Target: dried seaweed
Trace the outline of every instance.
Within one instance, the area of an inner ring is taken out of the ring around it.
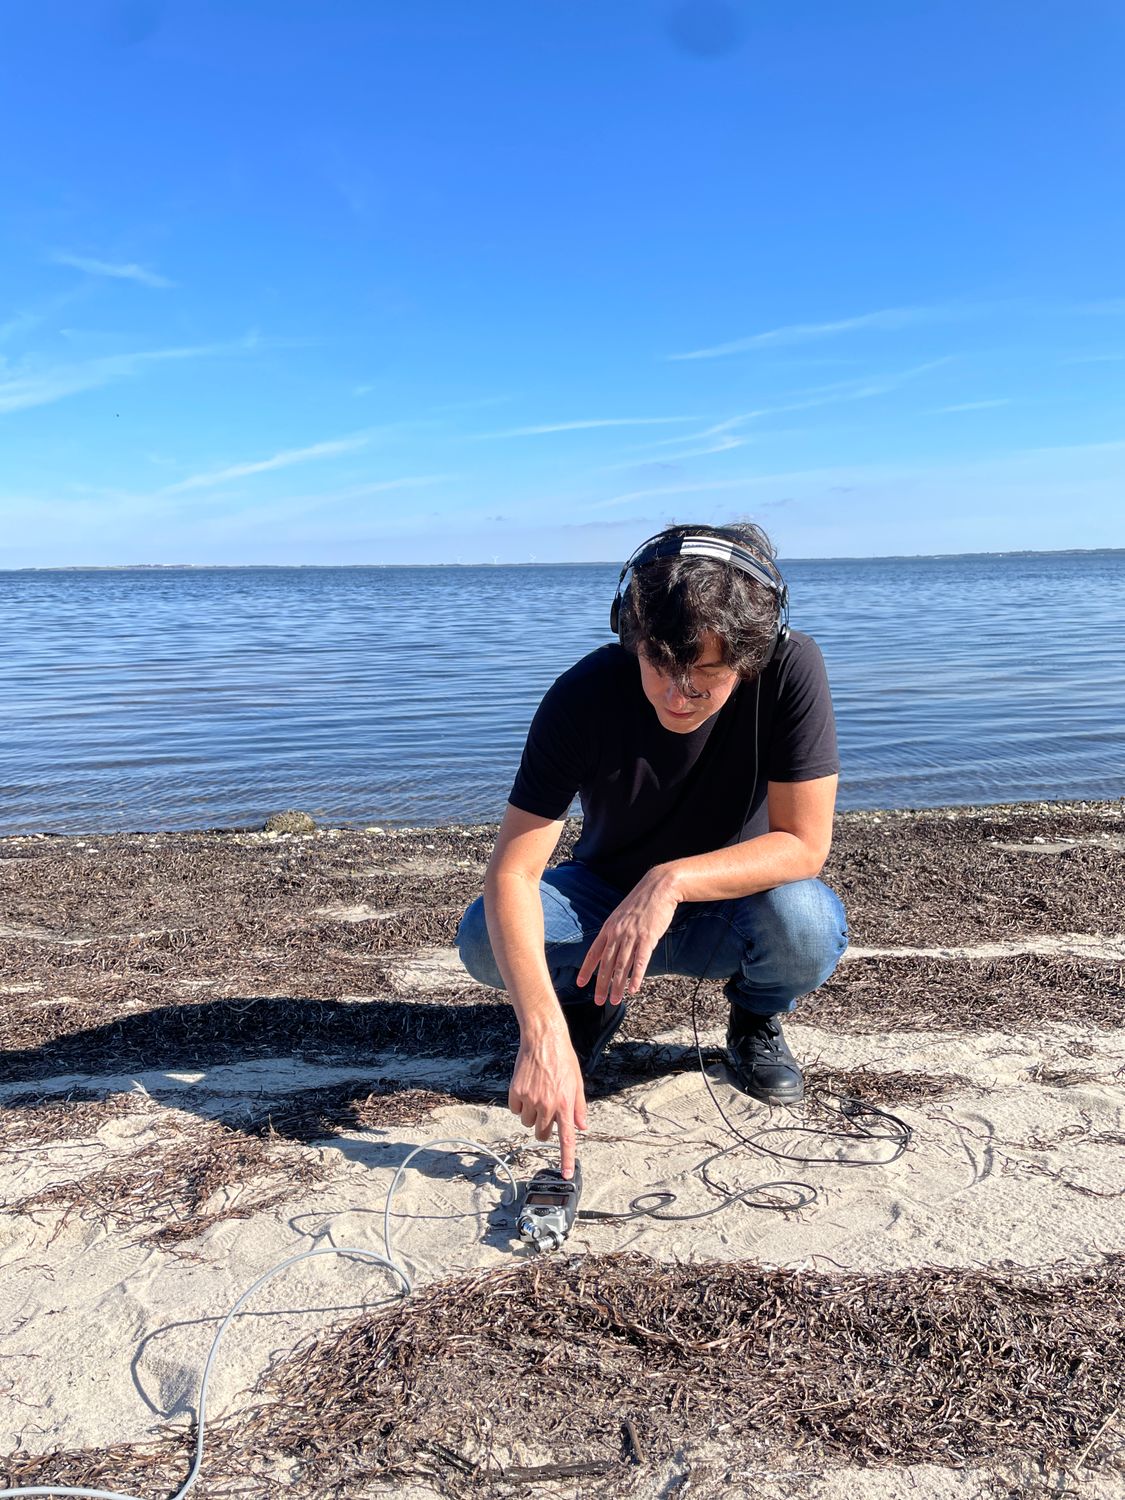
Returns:
[[[143,933],[177,947],[206,946],[212,933],[240,929],[245,937],[298,920],[304,926],[340,906],[367,906],[380,914],[369,923],[349,924],[370,927],[374,942],[387,917],[414,907],[460,909],[480,892],[481,872],[475,860],[453,873],[446,867],[438,880],[420,873],[386,871],[377,863],[383,842],[356,832],[337,837],[263,842],[232,835],[173,834],[154,836],[120,835],[95,839],[0,840],[0,884],[6,923],[78,941],[127,940]]]
[[[262,1380],[253,1408],[212,1428],[204,1492],[236,1477],[263,1482],[281,1472],[296,1495],[356,1494],[363,1484],[440,1473],[451,1495],[517,1478],[546,1461],[587,1467],[589,1496],[624,1492],[633,1473],[622,1429],[627,1415],[650,1465],[709,1441],[742,1463],[782,1464],[798,1451],[806,1463],[986,1465],[1018,1457],[1073,1468],[1102,1460],[1125,1376],[1125,1257],[1113,1256],[1085,1269],[925,1269],[868,1275],[769,1270],[751,1263],[663,1265],[633,1254],[542,1260],[440,1283],[391,1310],[369,1314],[283,1358]],[[113,1483],[152,1492],[173,1482],[188,1445],[182,1435],[163,1444],[8,1458],[6,1483]]]
[[[429,1119],[435,1109],[467,1102],[490,1103],[497,1092],[471,1080],[455,1095],[391,1080],[352,1082],[302,1090],[265,1105],[257,1100],[223,1122],[253,1134],[280,1137],[305,1143],[363,1129],[420,1124]]]
[[[438,1108],[468,1101],[490,1102],[495,1091],[470,1082],[457,1096],[392,1080],[345,1082],[224,1107],[206,1101],[207,1119],[195,1124],[176,1118],[170,1137],[146,1146],[145,1151],[122,1155],[85,1176],[54,1184],[11,1205],[11,1212],[63,1211],[55,1236],[72,1217],[132,1229],[144,1226],[146,1243],[169,1245],[193,1238],[220,1220],[249,1217],[289,1197],[293,1188],[324,1179],[329,1173],[306,1156],[271,1148],[275,1143],[293,1141],[305,1144],[368,1128],[420,1124]],[[92,1136],[106,1123],[146,1102],[134,1094],[99,1097],[86,1092],[81,1095],[13,1096],[0,1116],[1,1144],[22,1150],[52,1141],[72,1142]],[[225,1204],[203,1209],[216,1192],[245,1184],[252,1190]],[[287,1180],[281,1191],[264,1191],[280,1175]]]
[[[467,1413],[474,1394],[506,1386],[511,1442],[528,1446],[564,1426],[573,1433],[575,1391],[583,1391],[583,1432],[604,1434],[601,1451],[569,1453],[575,1459],[602,1457],[617,1437],[621,1411],[647,1412],[640,1425],[650,1449],[725,1418],[767,1442],[814,1442],[834,1456],[880,1463],[985,1457],[1017,1444],[1056,1459],[1088,1440],[1116,1401],[1125,1371],[1125,1257],[1068,1275],[926,1270],[872,1277],[772,1271],[745,1265],[664,1266],[633,1255],[546,1262],[437,1287],[393,1314],[360,1319],[343,1333],[285,1361],[268,1380],[265,1393],[290,1406],[333,1398],[337,1440],[346,1444],[374,1414],[394,1420],[395,1411],[380,1411],[380,1394],[398,1397],[404,1376],[409,1388],[408,1433],[387,1432],[384,1453],[401,1463],[428,1420],[449,1444],[451,1398]],[[278,1413],[267,1407],[259,1420],[269,1426]]]
[[[60,1093],[16,1096],[5,1101],[5,1108],[0,1111],[0,1149],[17,1148],[24,1150],[60,1141],[69,1143],[88,1139],[96,1134],[106,1123],[143,1107],[144,1101],[134,1094],[113,1094],[107,1097],[102,1092],[88,1089],[74,1089]]]
[[[1125,1007],[1125,966],[1076,958],[1023,955],[1001,959],[970,960],[905,957],[855,959],[841,965],[829,982],[798,1004],[799,1019],[825,1028],[867,1033],[901,1030],[948,1031],[1038,1031],[1048,1022],[1073,1021],[1092,1027],[1119,1027]]]
[[[112,970],[221,979],[234,955],[260,977],[278,966],[320,974],[327,954],[350,964],[420,942],[450,942],[460,911],[477,895],[494,828],[446,829],[388,836],[351,832],[275,841],[252,835],[188,834],[0,841],[0,896],[7,919],[45,967]],[[1120,810],[1112,803],[1078,809],[959,810],[955,815],[846,814],[838,819],[834,850],[825,874],[846,900],[854,943],[905,944],[953,930],[966,943],[1006,933],[1117,931],[1125,897],[1123,863],[1114,849],[1089,841],[1120,826]],[[1045,836],[1074,836],[1088,841],[1044,860],[1004,845]],[[370,921],[343,922],[328,915],[351,905],[374,912]],[[556,857],[564,859],[572,847],[577,825],[570,825]]]
[[[950,1075],[928,1074],[916,1071],[880,1070],[861,1068],[837,1069],[814,1066],[806,1070],[806,1086],[809,1093],[821,1093],[886,1106],[921,1103],[953,1093],[965,1093],[972,1089],[964,1080]]]
[[[327,1171],[299,1152],[274,1149],[271,1143],[212,1121],[178,1125],[173,1133],[141,1151],[118,1155],[104,1165],[74,1180],[57,1182],[12,1204],[10,1212],[28,1214],[54,1209],[61,1213],[51,1238],[60,1234],[72,1219],[143,1232],[141,1242],[168,1246],[194,1238],[221,1220],[248,1218],[291,1196],[295,1189],[326,1178]],[[220,1190],[246,1189],[219,1206],[210,1202]]]
[[[438,1108],[466,1103],[488,1103],[501,1099],[501,1090],[470,1078],[454,1094],[387,1079],[363,1079],[293,1091],[271,1100],[256,1096],[250,1101],[225,1101],[178,1092],[169,1101],[183,1109],[196,1108],[200,1116],[248,1137],[291,1140],[307,1144],[353,1131],[424,1123]],[[10,1096],[0,1114],[0,1150],[28,1152],[48,1143],[71,1144],[93,1138],[107,1123],[151,1106],[148,1096],[137,1094],[76,1090],[59,1094]],[[177,1131],[184,1122],[176,1119]]]
[[[233,999],[203,998],[162,1006],[121,1006],[98,1000],[52,1002],[22,994],[0,997],[0,1017],[13,1050],[0,1053],[0,1079],[21,1082],[75,1072],[133,1072],[175,1066],[202,1067],[283,1053],[315,1060],[354,1060],[393,1050],[409,1055],[509,1056],[518,1036],[512,1011],[501,994],[470,986],[442,992],[442,1004],[393,998],[358,1001],[263,996]],[[989,1029],[1038,1031],[1046,1021],[1070,1020],[1094,1027],[1116,1027],[1125,1008],[1125,967],[1089,960],[1022,955],[998,960],[879,958],[849,960],[819,991],[799,1002],[795,1019],[830,1030],[872,1034],[898,1030],[977,1031]],[[623,1035],[639,1042],[689,1024],[695,980],[661,977],[647,982],[626,1020]],[[725,1023],[727,1006],[717,986],[699,986],[696,1014],[702,1031]]]
[[[431,1004],[392,1000],[349,1002],[260,997],[241,1000],[220,1000],[130,1012],[107,1020],[105,1008],[90,1006],[82,1018],[102,1022],[52,1036],[49,1015],[47,1037],[39,1045],[0,1054],[0,1077],[12,1081],[40,1079],[72,1071],[134,1073],[152,1069],[203,1068],[252,1058],[285,1055],[320,1061],[370,1059],[374,1054],[398,1051],[408,1056],[443,1055],[466,1057],[493,1052],[512,1053],[518,1035],[514,1013],[501,999],[480,1004],[481,991],[473,989],[463,1004]],[[38,1030],[44,1007],[7,1007],[17,1029]],[[66,1018],[72,1027],[78,1017],[70,1011]]]
[[[1045,1086],[1063,1088],[1079,1085],[1118,1082],[1125,1076],[1125,1066],[1117,1069],[1111,1074],[1101,1074],[1087,1069],[1077,1068],[1054,1068],[1041,1061],[1030,1073],[1031,1080]]]
[[[1003,812],[997,809],[962,809],[950,817],[938,809],[922,814],[847,815],[837,820],[833,849],[823,876],[845,901],[853,943],[865,946],[932,943],[935,934],[955,933],[958,944],[981,942],[1003,935],[1072,932],[1119,932],[1121,911],[1125,908],[1125,863],[1115,849],[1089,841],[1047,858],[1004,846],[1041,837],[1091,839],[1110,830],[1122,832],[1121,804],[1091,804],[1089,809],[1058,812],[1032,806]]]
[[[1076,957],[1026,954],[994,959],[925,958],[914,955],[846,960],[817,992],[798,1001],[793,1020],[827,1029],[861,1033],[897,1031],[981,1031],[992,1028],[1036,1032],[1047,1022],[1068,1021],[1099,1028],[1116,1028],[1125,1014],[1125,965]],[[690,1026],[693,995],[700,1032],[726,1024],[729,1007],[720,986],[670,975],[647,980],[638,999],[631,1005],[622,1033],[633,1038],[649,1038]]]
[[[388,956],[451,940],[461,908],[477,894],[492,829],[473,829],[466,839],[458,829],[269,840],[259,835],[196,834],[0,841],[0,893],[10,925],[0,929],[0,1030],[6,1046],[23,1054],[67,1036],[87,1035],[93,1048],[88,1066],[144,1065],[143,1051],[153,1043],[161,1056],[177,1035],[211,1030],[213,1060],[216,1034],[251,997],[295,1008],[307,1002],[385,996],[402,987],[387,968]],[[1119,858],[1103,847],[1079,846],[1051,859],[1057,880],[1043,880],[1043,862],[999,846],[1046,831],[1091,837],[1121,821],[1108,806],[1071,809],[962,810],[954,816],[847,815],[840,819],[833,867],[848,904],[854,941],[908,942],[955,930],[962,941],[1000,931],[1117,926],[1124,903]],[[800,1018],[857,1029],[1022,1025],[1079,1015],[1098,1024],[1116,1024],[1125,988],[1122,965],[1032,956],[1007,961],[879,959],[849,963],[799,1011]],[[648,1037],[686,1020],[692,981],[650,981],[628,1024],[630,1035]],[[291,1010],[278,1042],[299,1044],[298,1029],[331,1046],[364,1047],[362,1037],[347,1044],[338,1009],[324,1026]],[[34,1078],[66,1064],[65,1049],[35,1058],[0,1053],[0,1077]],[[229,1001],[236,1006],[195,1023],[174,1021],[174,1012]],[[703,1020],[722,1016],[721,1002],[705,988],[699,1000]],[[494,996],[469,988],[446,1003],[483,1003]],[[435,870],[389,868],[431,857]],[[573,824],[559,849],[562,858],[573,839]],[[349,907],[367,919],[343,920]],[[259,1042],[234,1026],[252,1049]],[[233,1035],[227,1055],[240,1055]]]

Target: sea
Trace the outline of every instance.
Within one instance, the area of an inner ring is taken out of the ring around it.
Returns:
[[[253,827],[278,810],[299,809],[332,826],[425,826],[493,821],[501,816],[531,715],[551,680],[585,653],[609,640],[608,617],[618,564],[503,566],[67,569],[0,572],[0,620],[5,661],[0,681],[0,835]],[[781,561],[791,592],[791,624],[817,638],[826,659],[837,715],[842,761],[839,804],[843,808],[907,808],[1030,800],[1113,799],[1125,796],[1125,551]]]

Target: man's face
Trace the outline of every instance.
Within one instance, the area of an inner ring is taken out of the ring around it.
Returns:
[[[739,680],[738,674],[723,663],[721,641],[712,632],[706,632],[703,647],[692,669],[689,692],[683,693],[671,678],[662,673],[639,651],[638,656],[643,691],[654,709],[661,726],[675,733],[689,733],[720,710],[729,698]]]

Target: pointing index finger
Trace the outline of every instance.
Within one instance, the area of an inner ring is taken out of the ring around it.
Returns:
[[[563,1177],[569,1179],[573,1176],[576,1156],[576,1140],[574,1120],[561,1115],[557,1118],[557,1125],[560,1147],[560,1167]]]

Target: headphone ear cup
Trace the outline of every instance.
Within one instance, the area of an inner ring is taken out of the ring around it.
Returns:
[[[790,636],[789,617],[789,596],[788,585],[781,579],[777,602],[777,617],[773,644],[770,654],[769,660],[773,660],[781,651],[788,641]]]
[[[788,641],[790,634],[790,630],[788,622],[788,590],[784,585],[779,600],[779,608],[771,644],[759,669],[759,675],[775,659]]]
[[[767,651],[758,669],[758,674],[759,680],[761,675],[773,661],[778,651],[780,637],[776,631],[775,631]]]
[[[621,598],[620,589],[615,594],[611,607],[610,614],[610,629],[612,634],[619,637],[620,633]]]

